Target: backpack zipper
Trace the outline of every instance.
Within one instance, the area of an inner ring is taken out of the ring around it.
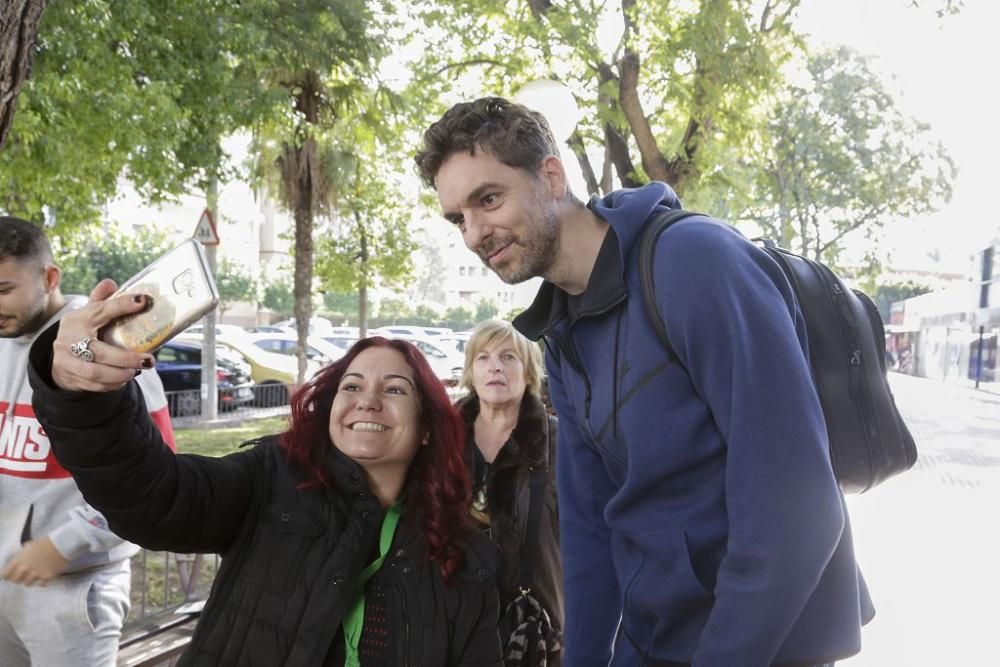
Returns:
[[[885,332],[880,313],[877,306],[869,296],[860,290],[852,290],[866,308],[870,319],[875,329],[876,345],[876,350],[885,346]],[[884,375],[887,371],[885,355],[880,356],[880,365]]]
[[[883,350],[885,343],[885,332],[880,313],[876,304],[867,294],[858,290],[852,290],[866,308],[869,318],[873,322],[874,332],[876,339],[876,350]],[[887,392],[894,403],[894,398],[887,378],[887,363],[884,353],[880,355],[880,366],[882,370],[882,378]],[[914,447],[904,447],[907,462],[912,466],[916,461],[917,455]]]
[[[849,393],[861,420],[868,459],[869,471],[874,471],[875,467],[873,460],[874,444],[879,438],[877,423],[868,408],[870,400],[866,384],[862,381],[861,372],[862,355],[859,342],[854,332],[857,328],[857,323],[844,292],[835,276],[821,265],[812,265],[817,271],[823,283],[826,284],[836,312],[840,315],[837,319],[840,331],[847,344],[850,368],[850,382]],[[871,482],[864,490],[870,489]]]

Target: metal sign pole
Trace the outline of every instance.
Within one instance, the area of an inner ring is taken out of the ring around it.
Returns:
[[[217,309],[212,309],[204,319],[202,357],[201,400],[202,408],[201,417],[202,421],[212,421],[218,418],[218,402],[216,370],[216,337]],[[207,208],[212,220],[216,219],[218,200],[218,190],[217,179],[213,177],[210,182],[207,191]],[[206,255],[213,278],[217,276],[217,244],[206,244]]]

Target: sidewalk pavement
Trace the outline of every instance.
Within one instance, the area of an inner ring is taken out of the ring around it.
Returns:
[[[847,667],[919,667],[928,666],[995,667],[1000,664],[1000,396],[928,379],[895,374],[889,376],[899,406],[917,442],[919,458],[915,468],[864,495],[847,498],[859,562],[877,607],[877,617],[864,629],[862,654],[837,664]]]

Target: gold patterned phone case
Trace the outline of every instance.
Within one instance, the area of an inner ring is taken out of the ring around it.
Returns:
[[[146,294],[149,300],[146,309],[111,322],[100,334],[101,340],[120,347],[139,352],[152,352],[174,336],[200,319],[218,305],[219,295],[201,243],[193,239],[188,239],[152,263],[121,286],[114,296],[125,294]]]

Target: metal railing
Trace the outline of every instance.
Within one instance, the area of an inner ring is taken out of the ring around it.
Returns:
[[[149,616],[175,610],[185,605],[206,599],[221,560],[217,555],[193,554],[176,554],[168,552],[154,552],[143,549],[131,559],[131,609],[127,623],[138,623]]]
[[[286,385],[278,383],[267,383],[248,387],[220,389],[218,418],[238,420],[288,415],[290,390]],[[201,396],[199,390],[166,391],[167,406],[172,419],[177,424],[196,422],[202,417]]]

